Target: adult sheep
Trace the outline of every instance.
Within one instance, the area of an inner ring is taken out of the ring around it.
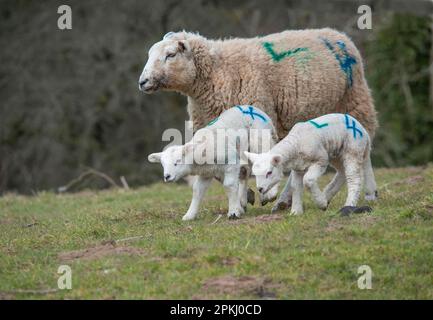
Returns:
[[[266,36],[247,39],[210,40],[198,34],[186,32],[169,33],[160,41],[154,44],[149,51],[149,57],[139,80],[139,89],[147,94],[160,90],[178,91],[188,97],[188,112],[193,124],[194,131],[204,126],[225,110],[235,105],[254,105],[268,114],[276,127],[279,139],[284,137],[295,123],[330,113],[348,113],[360,121],[373,139],[377,124],[376,113],[368,86],[364,74],[362,59],[353,42],[345,35],[333,29],[325,28],[308,30],[286,31]]]

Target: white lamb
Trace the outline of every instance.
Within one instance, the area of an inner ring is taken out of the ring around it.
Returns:
[[[277,138],[275,129],[270,118],[261,110],[252,106],[236,106],[225,111],[217,118],[212,121],[205,127],[196,132],[192,140],[184,145],[167,147],[163,152],[150,154],[147,159],[151,162],[160,162],[164,170],[164,180],[170,183],[188,175],[198,175],[193,185],[193,197],[187,213],[183,216],[183,220],[190,220],[195,218],[198,212],[200,204],[208,187],[214,177],[223,183],[228,197],[229,205],[228,214],[229,218],[238,218],[245,211],[247,203],[248,178],[251,172],[247,159],[243,159],[243,150],[249,150],[257,152],[266,152],[274,145]],[[278,185],[276,184],[261,196],[269,199],[277,197]]]
[[[348,194],[344,207],[339,210],[344,215],[354,212],[358,213],[372,210],[368,206],[356,207],[363,184],[363,178],[365,182],[366,200],[375,200],[377,195],[375,180],[370,158],[371,141],[368,133],[360,123],[351,116],[346,114],[328,114],[306,122],[297,123],[291,130],[287,136],[277,144],[268,152],[260,154],[245,152],[245,155],[253,162],[252,172],[256,177],[257,188],[261,192],[266,192],[283,178],[283,168],[292,169],[291,181],[286,186],[283,192],[292,193],[292,201],[291,214],[297,215],[303,213],[302,195],[304,183],[311,192],[313,199],[319,208],[325,210],[333,197],[347,180]],[[322,192],[317,183],[319,177],[324,174],[326,169],[329,164],[335,168],[337,172],[333,179]]]

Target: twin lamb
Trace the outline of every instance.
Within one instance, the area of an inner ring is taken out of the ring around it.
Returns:
[[[192,140],[184,145],[167,147],[163,152],[150,154],[148,160],[152,162],[160,162],[164,169],[164,181],[175,181],[188,175],[197,176],[193,185],[193,197],[187,213],[183,216],[183,220],[190,220],[195,218],[204,195],[214,177],[224,185],[229,204],[228,218],[239,218],[246,210],[247,202],[255,203],[248,196],[248,179],[251,173],[256,177],[256,182],[262,205],[276,198],[280,181],[284,178],[284,171],[292,170],[273,211],[287,207],[291,201],[291,214],[297,215],[303,213],[302,194],[305,185],[310,192],[316,205],[325,211],[331,200],[346,182],[348,191],[346,201],[340,212],[345,215],[355,212],[371,211],[370,206],[356,207],[363,185],[365,189],[365,199],[369,201],[375,200],[377,194],[375,180],[370,158],[371,141],[367,132],[361,124],[350,115],[337,113],[325,115],[309,121],[297,123],[283,140],[277,143],[276,131],[269,116],[261,110],[252,106],[237,106],[227,110],[205,127],[196,132]],[[325,172],[330,164],[336,171],[335,176],[322,192],[318,185],[318,180]]]

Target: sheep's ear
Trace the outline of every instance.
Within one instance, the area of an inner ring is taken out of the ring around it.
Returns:
[[[271,163],[274,167],[275,166],[279,165],[282,161],[282,156],[280,155],[274,155],[272,158]]]
[[[163,36],[163,40],[165,40],[169,38],[175,34],[175,32],[171,31],[167,33]]]
[[[152,163],[159,163],[161,160],[161,154],[163,153],[159,152],[161,153],[153,153],[148,156],[148,161]]]
[[[255,162],[258,156],[259,155],[255,153],[251,153],[247,151],[244,151],[245,156],[252,162]]]
[[[189,51],[189,43],[188,45],[187,41],[183,40],[179,40],[178,43],[178,51],[182,53],[182,52]]]

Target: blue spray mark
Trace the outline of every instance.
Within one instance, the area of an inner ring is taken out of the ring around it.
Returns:
[[[340,40],[336,42],[336,44],[340,50],[337,51],[335,46],[326,38],[321,38],[321,39],[329,50],[333,53],[336,59],[339,63],[341,69],[346,75],[349,87],[351,87],[353,82],[353,76],[352,65],[356,64],[356,60],[347,50],[346,44]]]
[[[326,123],[322,124],[318,124],[318,123],[312,120],[307,121],[312,124],[317,128],[319,129],[321,128],[326,127],[330,124]]]
[[[348,114],[345,114],[345,120],[346,128],[348,129],[352,129],[353,133],[353,136],[355,140],[358,132],[361,138],[363,137],[363,135],[362,131],[358,128],[356,126],[356,122],[353,118],[352,121],[352,123],[350,123],[350,119]]]
[[[259,118],[264,122],[265,122],[266,124],[267,120],[264,116],[259,113],[258,113],[254,110],[253,106],[248,106],[248,110],[243,110],[241,106],[235,106],[244,114],[248,115],[253,119],[251,120],[255,120],[255,116]]]

